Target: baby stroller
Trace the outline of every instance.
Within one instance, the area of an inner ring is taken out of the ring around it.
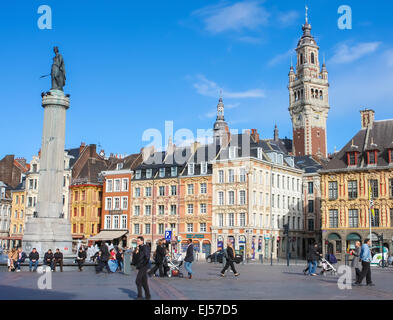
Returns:
[[[322,270],[321,269],[320,275],[324,275],[326,271],[327,272],[331,272],[332,275],[335,275],[337,272],[336,268],[332,265],[338,262],[337,261],[334,255],[330,254],[328,254],[327,253],[326,258],[321,257],[320,261]]]
[[[183,274],[180,270],[181,267],[183,263],[183,258],[181,254],[178,254],[172,259],[168,256],[165,257],[165,259],[169,269],[168,273],[168,277],[176,277],[183,278],[184,275]]]

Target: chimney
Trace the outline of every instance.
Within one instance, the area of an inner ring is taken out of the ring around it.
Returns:
[[[251,129],[251,136],[255,143],[258,143],[260,139],[259,136],[259,132],[258,134],[257,129]]]
[[[90,153],[90,157],[95,157],[96,155],[96,144],[91,144],[90,146],[89,144]]]
[[[277,125],[275,125],[274,132],[274,141],[277,141],[275,142],[279,141],[279,135]]]
[[[374,110],[365,108],[365,109],[360,111],[361,115],[361,129],[365,129],[370,128],[371,130],[374,120],[375,112]]]
[[[81,153],[86,145],[85,142],[81,142],[80,149],[79,148],[79,153]]]

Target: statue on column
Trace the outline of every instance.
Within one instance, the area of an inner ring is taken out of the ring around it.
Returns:
[[[59,90],[63,91],[63,87],[65,86],[66,75],[64,61],[62,56],[59,52],[59,50],[57,46],[55,46],[54,49],[55,57],[53,58],[53,62],[51,70],[52,90]]]

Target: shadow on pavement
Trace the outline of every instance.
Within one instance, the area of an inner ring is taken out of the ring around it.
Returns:
[[[138,294],[134,291],[126,288],[119,288],[119,290],[120,290],[124,293],[128,294],[128,297],[131,299],[136,299],[137,295]]]
[[[76,296],[73,294],[49,290],[31,289],[0,285],[0,300],[71,300]]]

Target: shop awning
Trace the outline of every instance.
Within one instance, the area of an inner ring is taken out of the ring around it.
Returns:
[[[328,236],[328,240],[341,240],[340,236],[338,234],[334,233],[333,233]]]
[[[118,231],[120,230],[114,231],[116,230],[104,230],[92,237],[88,238],[89,241],[95,241],[112,240],[117,239],[121,237],[127,233],[129,231],[122,230]]]
[[[347,240],[351,240],[355,241],[356,240],[360,241],[361,239],[361,238],[358,234],[354,233],[352,233],[347,236]]]

